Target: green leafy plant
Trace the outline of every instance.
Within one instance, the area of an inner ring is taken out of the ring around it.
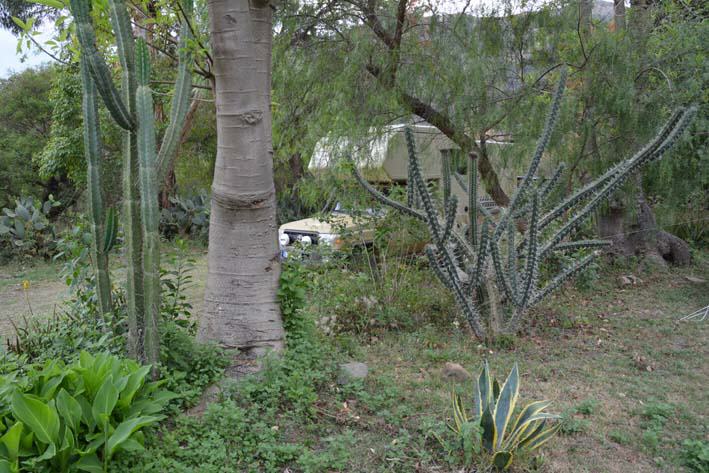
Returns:
[[[519,379],[518,368],[516,363],[502,385],[491,377],[488,365],[486,361],[475,384],[472,415],[468,416],[465,406],[459,394],[451,392],[454,424],[449,426],[458,438],[467,463],[472,462],[473,458],[483,452],[490,457],[491,465],[500,470],[508,469],[519,452],[530,452],[540,447],[556,434],[560,426],[560,422],[552,422],[560,417],[543,411],[551,403],[546,401],[537,401],[527,404],[514,415],[519,395]]]
[[[282,265],[279,283],[278,296],[285,329],[289,332],[295,332],[299,327],[298,311],[304,307],[306,300],[306,292],[308,285],[308,274],[306,270],[297,260],[290,259],[285,261]]]
[[[691,471],[699,473],[709,471],[709,443],[702,440],[685,440],[682,444],[683,447],[682,452],[683,462]]]
[[[55,226],[48,221],[48,216],[52,208],[62,205],[50,195],[49,199],[40,205],[31,197],[21,197],[16,200],[14,209],[3,208],[0,217],[0,251],[12,257],[22,256],[26,257],[37,256],[48,257],[52,255],[54,250]]]
[[[155,424],[164,417],[159,414],[174,394],[160,389],[160,383],[145,381],[151,367],[105,353],[94,356],[82,351],[77,360],[69,364],[54,360],[29,370],[26,376],[9,375],[0,377],[0,416],[3,425],[0,440],[0,469],[10,472],[33,471],[49,471],[64,472],[73,471],[106,472],[111,458],[121,452],[134,452],[142,449],[144,428]]]
[[[194,335],[196,331],[196,323],[192,318],[192,306],[185,291],[193,285],[192,271],[194,270],[195,260],[189,253],[187,243],[183,240],[179,239],[175,241],[177,252],[167,258],[166,264],[160,270],[161,292],[161,316],[164,320],[173,322],[186,330],[190,335]]]
[[[210,202],[209,197],[204,193],[191,196],[182,197],[176,196],[170,197],[171,206],[161,210],[160,221],[160,230],[162,235],[169,239],[176,237],[183,238],[190,237],[202,240],[206,240],[208,234],[210,211]]]

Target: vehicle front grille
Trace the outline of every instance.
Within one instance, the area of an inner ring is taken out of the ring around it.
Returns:
[[[310,236],[313,245],[317,245],[319,241],[319,237],[318,233],[314,232],[308,232],[294,231],[288,230],[283,233],[287,234],[290,240],[289,245],[297,241],[300,241],[303,236]]]

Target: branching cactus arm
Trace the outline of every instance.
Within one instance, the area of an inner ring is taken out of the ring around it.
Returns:
[[[91,0],[71,0],[70,7],[75,19],[77,36],[81,45],[82,53],[85,57],[91,74],[107,108],[118,125],[127,130],[132,130],[135,126],[135,120],[131,115],[114,83],[109,69],[97,48],[95,32],[91,18]]]

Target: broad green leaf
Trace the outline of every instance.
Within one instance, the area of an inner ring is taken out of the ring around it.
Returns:
[[[496,429],[495,443],[494,441],[495,448],[500,448],[504,439],[507,425],[515,408],[519,390],[519,380],[517,363],[515,363],[508,377],[502,386],[499,397],[495,406],[495,410],[493,414]]]
[[[82,421],[89,427],[89,431],[93,431],[96,425],[92,412],[92,406],[83,394],[75,397],[81,408],[82,414]]]
[[[160,412],[170,400],[180,397],[176,394],[168,391],[158,391],[152,395],[150,399],[142,399],[134,402],[130,405],[129,416],[132,417],[143,415],[147,415],[156,414]]]
[[[28,432],[22,436],[20,443],[20,457],[23,457],[35,455],[36,453],[33,447],[34,441],[35,436],[33,432]]]
[[[62,2],[58,0],[27,0],[29,4],[30,3],[38,4],[58,9],[62,9],[65,8],[65,4]]]
[[[123,409],[127,408],[131,403],[136,393],[142,386],[148,373],[150,372],[150,366],[143,366],[131,373],[128,378],[126,385],[121,392],[118,404]]]
[[[119,395],[118,389],[116,387],[113,382],[113,376],[108,376],[97,393],[92,406],[92,412],[95,422],[102,427],[108,420],[117,402]]]
[[[92,473],[103,473],[103,466],[97,455],[94,453],[88,455],[82,456],[74,465],[78,470],[85,471]]]
[[[31,221],[31,215],[27,209],[27,208],[21,205],[17,205],[15,211],[16,214],[24,220],[27,221]],[[24,25],[27,27],[31,27],[32,26],[28,24]]]
[[[40,457],[33,458],[34,461],[39,463],[40,462],[51,459],[55,457],[57,452],[55,443],[50,443],[42,455],[38,456]]]
[[[63,381],[66,374],[64,373],[59,374],[59,375],[52,377],[44,383],[40,392],[40,397],[45,400],[49,400],[53,398],[56,390]]]
[[[6,460],[1,458],[0,463],[0,473],[16,473],[17,470],[13,468],[12,464]]]
[[[120,451],[131,452],[135,452],[144,451],[145,447],[135,438],[136,434],[134,435],[121,444],[119,448]]]
[[[106,450],[108,453],[109,458],[113,455],[117,448],[119,448],[135,431],[144,427],[155,423],[162,419],[162,417],[154,416],[144,416],[127,420],[118,425],[115,431],[109,438],[106,444]]]
[[[17,238],[21,239],[25,237],[25,226],[21,220],[17,219],[14,222],[15,230],[15,234]]]
[[[78,432],[80,423],[82,418],[82,408],[78,401],[70,395],[67,391],[62,388],[59,392],[56,398],[56,405],[59,413],[66,423],[74,432]]]
[[[16,462],[20,453],[20,442],[22,437],[23,427],[22,422],[17,422],[11,427],[10,427],[0,439],[0,444],[4,445],[7,452],[8,458],[12,464]]]
[[[27,27],[26,23],[19,18],[13,16],[12,19],[14,23],[20,27],[23,31],[27,31]]]
[[[59,440],[59,433],[60,423],[58,414],[52,403],[46,404],[33,396],[17,392],[13,395],[12,402],[12,410],[16,417],[25,424],[25,426],[31,430],[39,441],[46,444],[56,444]]]

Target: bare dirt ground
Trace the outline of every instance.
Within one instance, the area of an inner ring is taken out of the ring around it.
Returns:
[[[13,324],[22,327],[27,319],[52,316],[56,310],[69,295],[66,285],[61,276],[61,264],[40,261],[27,265],[16,264],[0,266],[0,342],[3,346],[7,337],[13,337],[15,332]],[[190,255],[195,259],[195,265],[191,273],[194,282],[184,290],[193,306],[193,313],[197,316],[201,313],[203,306],[203,296],[207,273],[206,251],[196,251]],[[123,272],[120,267],[112,271],[112,276],[117,280],[122,280]],[[30,281],[28,290],[23,290],[23,281]]]
[[[6,266],[0,267],[0,339],[4,345],[6,337],[12,337],[15,332],[14,325],[23,326],[26,320],[35,317],[47,317],[54,313],[55,308],[68,294],[66,285],[59,275],[59,269],[44,263],[39,263],[30,267],[18,266]],[[23,281],[30,281],[28,290],[23,289]]]

